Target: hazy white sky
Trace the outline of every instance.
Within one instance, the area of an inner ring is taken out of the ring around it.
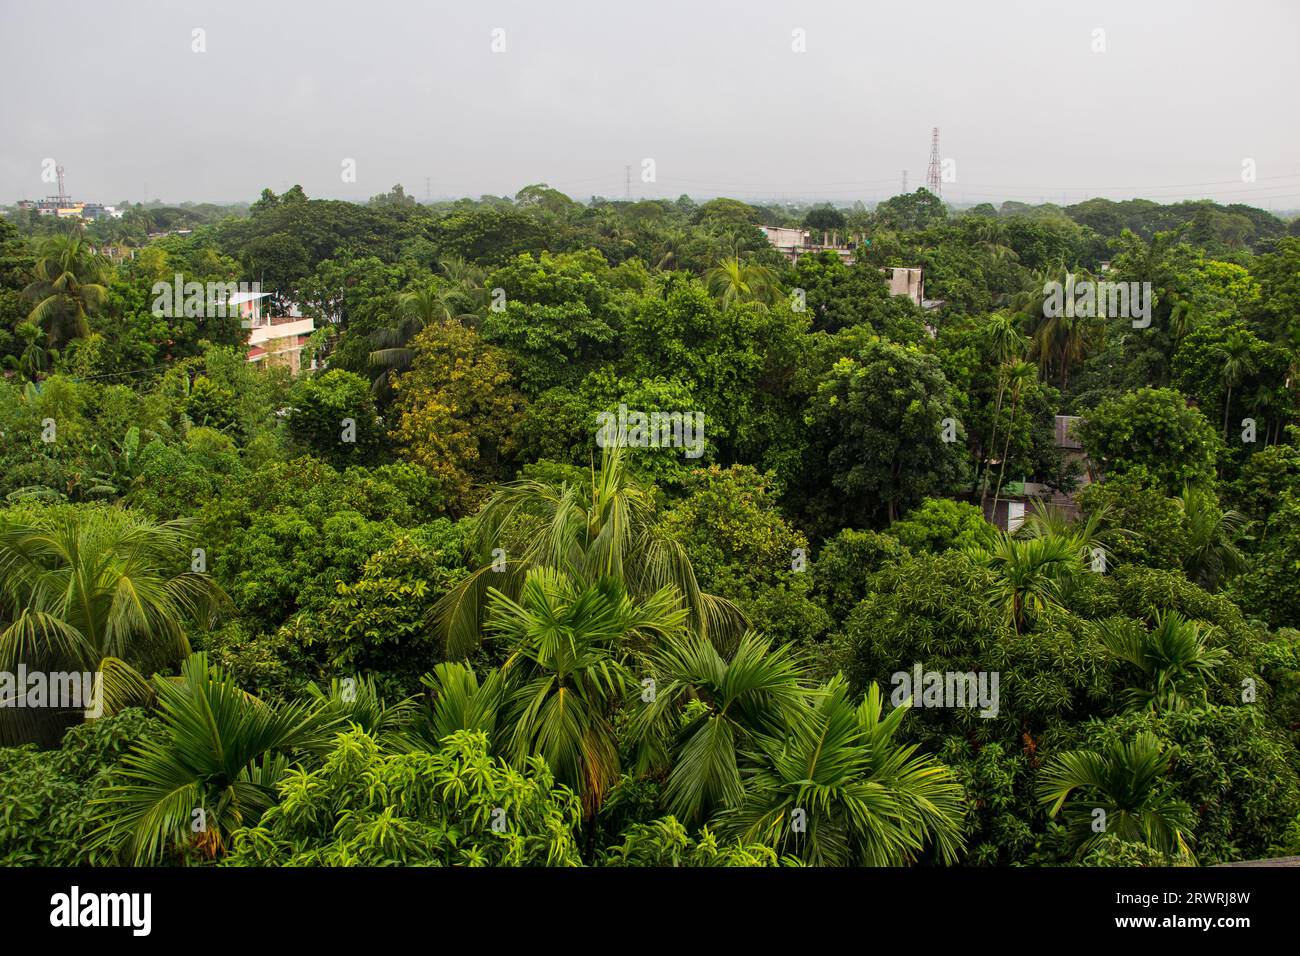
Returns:
[[[254,200],[262,188],[301,183],[311,197],[363,199],[401,182],[419,198],[455,195],[508,194],[540,180],[579,198],[625,195],[625,166],[632,164],[632,195],[873,200],[899,192],[904,168],[911,188],[924,184],[932,125],[941,127],[941,154],[956,164],[944,197],[959,202],[1144,196],[1164,201],[1205,196],[1281,209],[1300,208],[1300,125],[1295,120],[1300,74],[1300,0],[898,0],[659,0],[463,0],[456,2],[297,0],[158,2],[154,0],[0,0],[4,92],[0,100],[0,203],[54,192],[40,177],[43,159],[66,166],[69,193],[80,200]],[[1254,159],[1257,181],[1242,183],[1242,163]],[[640,181],[644,159],[654,160],[655,183]],[[356,182],[343,182],[342,163],[356,162]],[[504,30],[504,52],[493,52],[493,30]],[[203,29],[206,52],[194,52],[194,30]]]

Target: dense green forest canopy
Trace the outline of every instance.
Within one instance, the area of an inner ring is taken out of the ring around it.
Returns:
[[[1067,207],[1010,202],[956,211],[923,189],[867,207],[760,206],[729,199],[582,203],[540,183],[509,197],[420,204],[399,186],[362,204],[308,198],[299,186],[240,207],[128,205],[122,218],[76,226],[21,212],[0,223],[0,670],[101,674],[101,715],[68,709],[0,706],[0,863],[43,865],[1121,865],[1210,864],[1300,851],[1300,228],[1252,206],[1093,199]],[[247,325],[233,309],[159,312],[155,284],[259,283],[266,314],[313,319],[297,374],[282,361],[249,362]],[[1048,284],[1117,282],[1148,290],[1146,325],[1127,315],[1048,314]],[[850,252],[812,251],[787,261],[759,226],[833,232]],[[927,307],[888,290],[887,267],[921,267]],[[1004,531],[1009,499],[1027,506],[1023,523]]]

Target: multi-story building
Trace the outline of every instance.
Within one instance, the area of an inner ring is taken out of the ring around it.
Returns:
[[[301,371],[303,351],[314,328],[314,319],[299,315],[273,316],[263,315],[262,300],[269,297],[271,293],[257,292],[239,292],[228,297],[227,306],[238,308],[241,322],[249,331],[247,362],[262,362],[268,365],[286,365],[294,376]],[[291,308],[290,312],[295,313],[297,308]],[[316,367],[313,359],[311,367]]]

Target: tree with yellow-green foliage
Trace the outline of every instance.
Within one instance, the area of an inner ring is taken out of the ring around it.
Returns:
[[[507,464],[525,401],[516,388],[506,352],[483,342],[473,330],[451,321],[426,327],[413,341],[417,355],[409,371],[396,378],[397,406],[400,416],[392,435],[403,445],[405,457],[428,468],[444,483],[451,511],[462,514],[473,510],[483,496],[483,489],[475,486],[508,478]]]

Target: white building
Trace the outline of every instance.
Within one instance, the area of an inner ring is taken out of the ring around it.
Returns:
[[[296,306],[290,309],[290,316],[263,316],[262,301],[272,294],[261,292],[239,292],[231,295],[227,302],[228,307],[237,307],[243,324],[249,331],[247,361],[265,363],[269,365],[287,365],[295,376],[301,369],[301,356],[309,337],[314,331],[314,319],[299,315]]]

